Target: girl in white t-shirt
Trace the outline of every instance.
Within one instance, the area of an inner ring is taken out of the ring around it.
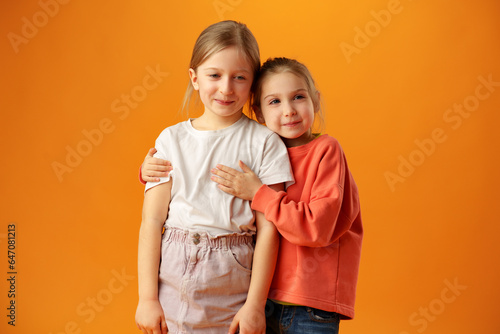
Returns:
[[[278,233],[272,224],[266,220],[263,214],[252,212],[249,202],[219,191],[214,183],[210,181],[210,169],[221,162],[236,169],[235,162],[242,160],[255,171],[263,182],[278,190],[283,188],[283,183],[293,180],[285,146],[276,134],[244,115],[243,108],[249,99],[251,86],[260,66],[259,50],[255,38],[245,25],[232,21],[223,21],[210,26],[202,32],[195,44],[189,70],[190,82],[185,100],[189,101],[193,90],[197,91],[205,109],[201,116],[166,128],[156,140],[156,157],[170,160],[173,166],[168,176],[146,184],[138,251],[139,301],[136,313],[136,325],[145,333],[234,333],[238,329],[245,333],[265,333],[264,308],[276,261],[278,246]]]

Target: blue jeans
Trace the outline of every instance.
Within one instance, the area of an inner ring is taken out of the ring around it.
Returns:
[[[338,334],[340,318],[338,313],[333,312],[329,312],[305,306],[289,306],[278,304],[268,299],[266,306],[266,333],[275,334],[279,334],[283,333],[290,334],[296,334],[331,333]]]

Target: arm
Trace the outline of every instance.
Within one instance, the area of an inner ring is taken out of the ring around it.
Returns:
[[[246,165],[243,173],[225,166],[219,166],[211,171],[215,176],[211,179],[219,184],[219,188],[226,192],[241,198],[252,200],[252,209],[265,214],[266,219],[274,223],[281,235],[290,242],[298,245],[312,247],[324,247],[336,242],[350,227],[360,211],[357,189],[348,169],[340,147],[325,151],[317,160],[317,168],[314,175],[307,176],[314,179],[310,187],[302,190],[301,199],[307,199],[300,201],[292,201],[285,191],[278,192],[261,183],[256,192],[255,187],[260,184],[255,180],[256,176]]]
[[[299,246],[316,247],[326,247],[337,241],[344,233],[348,231],[359,212],[359,205],[346,199],[345,204],[351,207],[352,214],[347,215],[341,210],[344,201],[343,190],[339,185],[333,185],[328,189],[323,189],[317,198],[312,198],[309,202],[301,201],[297,202],[290,199],[288,195],[284,192],[277,192],[264,185],[258,191],[252,204],[253,209],[259,211],[264,212],[267,219],[274,222],[282,236],[290,242]]]
[[[266,333],[265,306],[269,290],[274,273],[279,245],[279,235],[273,224],[267,220],[261,212],[256,212],[257,237],[253,261],[251,280],[247,299],[244,305],[235,316],[230,327],[229,333],[235,333],[239,325],[241,334],[252,333]],[[277,190],[283,189],[283,185],[275,185],[270,187]]]
[[[164,204],[170,202],[171,181],[154,187],[146,191],[144,200],[141,226],[139,236],[138,263],[138,274],[139,300],[136,313],[136,323],[138,327],[143,333],[160,334],[167,334],[167,328],[162,309],[158,299],[158,274],[161,252],[161,241],[163,225],[167,216],[169,206]]]
[[[155,148],[151,148],[145,158],[143,163],[140,168],[139,177],[140,182],[144,184],[147,182],[156,182],[160,181],[159,177],[166,177],[173,168],[170,162],[166,160],[160,159],[153,156],[157,151]]]

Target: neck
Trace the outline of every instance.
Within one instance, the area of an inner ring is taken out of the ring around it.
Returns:
[[[310,142],[316,138],[316,134],[315,136],[310,129],[309,130],[300,136],[296,138],[287,138],[281,137],[287,148],[301,146],[306,144]]]
[[[196,130],[205,131],[209,131],[220,130],[230,126],[236,122],[242,117],[243,113],[241,112],[227,117],[210,114],[205,112],[203,115],[197,118],[192,121],[192,125]]]

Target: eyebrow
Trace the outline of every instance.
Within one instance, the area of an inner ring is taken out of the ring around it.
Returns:
[[[209,67],[204,69],[207,71],[212,70],[220,71],[222,69],[215,67]],[[236,70],[238,71],[233,71],[235,72],[239,72],[252,73],[252,72],[247,70],[243,68],[241,69]]]
[[[303,88],[298,88],[300,89],[297,89],[293,91],[291,92],[293,93],[303,92],[302,91],[308,92],[307,89]],[[276,93],[272,93],[267,95],[262,99],[267,99],[268,97],[277,95]]]

